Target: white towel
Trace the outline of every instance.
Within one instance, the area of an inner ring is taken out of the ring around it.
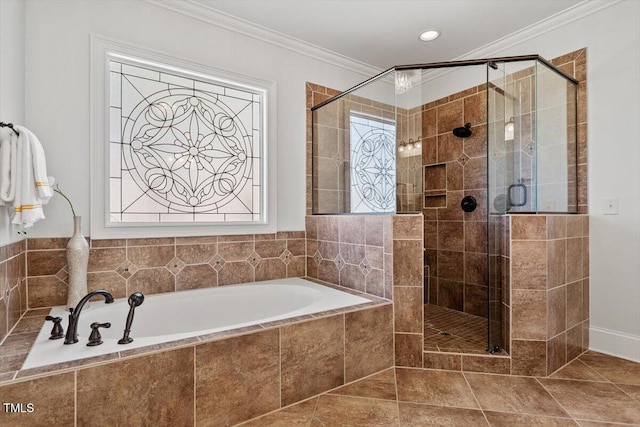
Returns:
[[[0,206],[11,205],[15,195],[16,173],[16,166],[17,158],[16,154],[17,142],[17,135],[11,130],[7,128],[0,128]]]
[[[20,126],[14,126],[20,135],[16,138],[12,137],[8,148],[5,147],[6,142],[2,141],[0,164],[0,188],[2,201],[10,207],[13,214],[11,223],[24,230],[28,229],[37,221],[45,218],[42,206],[48,203],[53,194],[52,188],[53,178],[47,177],[45,156],[44,151],[37,137],[27,128]],[[5,164],[9,164],[9,170],[5,170]],[[10,153],[7,161],[7,154]]]

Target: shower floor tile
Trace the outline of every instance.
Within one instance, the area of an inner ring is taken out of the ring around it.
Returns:
[[[487,346],[487,330],[488,320],[482,317],[427,303],[424,307],[424,351],[485,353]]]

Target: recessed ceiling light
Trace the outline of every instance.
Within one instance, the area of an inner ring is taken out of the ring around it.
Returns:
[[[440,36],[440,31],[436,30],[426,30],[420,34],[419,39],[423,41],[430,41],[434,40]]]

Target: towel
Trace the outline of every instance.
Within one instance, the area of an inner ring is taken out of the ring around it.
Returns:
[[[0,128],[0,206],[11,205],[15,195],[16,171],[16,166],[17,158],[16,154],[17,144],[17,135],[11,130],[7,128]]]
[[[16,137],[14,133],[9,142],[4,138],[0,147],[0,198],[3,204],[9,206],[13,216],[11,222],[20,229],[25,230],[33,226],[35,222],[45,218],[42,206],[49,202],[53,194],[52,188],[53,178],[47,177],[45,155],[41,144],[37,137],[27,128],[20,126],[14,126],[20,135]]]

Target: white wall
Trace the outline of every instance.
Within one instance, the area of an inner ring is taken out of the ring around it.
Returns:
[[[26,2],[26,123],[39,137],[44,147],[48,162],[48,173],[54,176],[73,201],[78,214],[88,219],[90,194],[89,171],[89,74],[90,34],[97,34],[190,60],[208,66],[276,82],[277,112],[277,222],[279,230],[303,230],[305,210],[305,82],[309,81],[340,89],[346,89],[375,74],[360,74],[199,21],[143,2],[133,1],[37,1]],[[38,237],[65,236],[72,232],[72,221],[67,203],[55,196],[45,208],[46,220],[35,225],[29,235]],[[83,218],[83,232],[88,235],[89,223]]]
[[[640,361],[640,128],[638,124],[640,111],[640,1],[628,0],[612,6],[562,27],[495,53],[507,55],[537,53],[546,58],[552,58],[587,46],[589,201],[590,225],[590,253],[591,349]],[[603,198],[619,198],[619,215],[603,216]]]
[[[25,39],[24,35],[25,23],[25,9],[23,0],[1,0],[0,6],[0,121],[24,125],[24,95],[25,91],[24,68],[24,57]],[[7,208],[3,206],[0,209],[0,246],[20,240],[24,237],[17,234],[16,230],[10,225],[10,220]],[[7,128],[2,132],[10,132]]]

